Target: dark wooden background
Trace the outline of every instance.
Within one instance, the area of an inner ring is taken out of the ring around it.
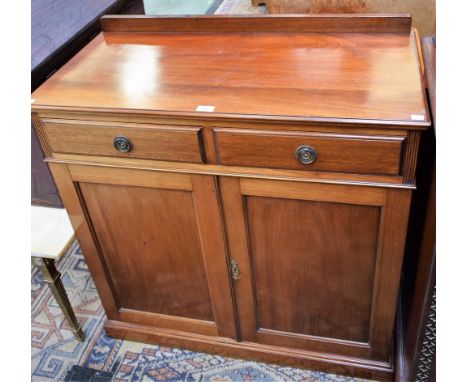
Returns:
[[[99,18],[105,14],[125,13],[132,14],[143,14],[143,7],[142,0],[39,0],[32,0],[31,7],[32,12],[31,53],[31,92],[41,85],[44,81],[72,57],[96,35],[100,32]],[[61,207],[62,203],[49,169],[43,161],[43,154],[35,131],[31,122],[31,204],[57,207]]]

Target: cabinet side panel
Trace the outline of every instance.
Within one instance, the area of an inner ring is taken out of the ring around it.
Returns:
[[[80,186],[96,232],[122,308],[211,321],[214,320],[197,229],[196,220],[191,192],[118,185],[81,183]]]
[[[380,207],[260,197],[246,197],[246,202],[253,269],[256,288],[258,330],[266,329],[313,336],[339,339],[366,343],[369,339],[374,277],[380,212]]]
[[[398,290],[400,283],[402,262],[405,244],[408,221],[409,209],[411,198],[411,191],[407,190],[397,190],[389,189],[387,191],[386,202],[381,215],[381,236],[379,246],[380,255],[376,267],[376,283],[373,308],[373,332],[371,335],[371,342],[373,350],[373,357],[384,360],[388,358],[393,346],[393,336],[396,312]]]

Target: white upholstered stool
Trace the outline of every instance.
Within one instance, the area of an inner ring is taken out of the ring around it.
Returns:
[[[78,323],[60,277],[61,275],[55,266],[54,261],[60,259],[61,256],[66,253],[75,238],[74,232],[65,209],[31,206],[32,229],[31,254],[33,262],[41,271],[45,282],[47,283],[70,325],[76,338],[82,342],[84,338],[83,331]]]

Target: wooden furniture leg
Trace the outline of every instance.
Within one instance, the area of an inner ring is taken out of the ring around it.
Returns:
[[[80,341],[84,341],[84,335],[82,329],[78,323],[60,277],[61,275],[59,271],[55,268],[54,260],[45,258],[33,257],[34,264],[39,268],[42,273],[44,280],[48,285],[52,293],[69,323],[72,328],[73,333],[76,339]]]

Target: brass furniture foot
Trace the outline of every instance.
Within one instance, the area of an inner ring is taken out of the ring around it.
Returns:
[[[78,323],[70,302],[67,295],[60,277],[61,276],[60,272],[56,268],[53,259],[42,258],[38,257],[33,257],[33,262],[40,270],[43,276],[44,280],[48,285],[52,293],[69,323],[72,329],[74,335],[77,340],[82,341],[84,340],[84,335],[82,329]]]

